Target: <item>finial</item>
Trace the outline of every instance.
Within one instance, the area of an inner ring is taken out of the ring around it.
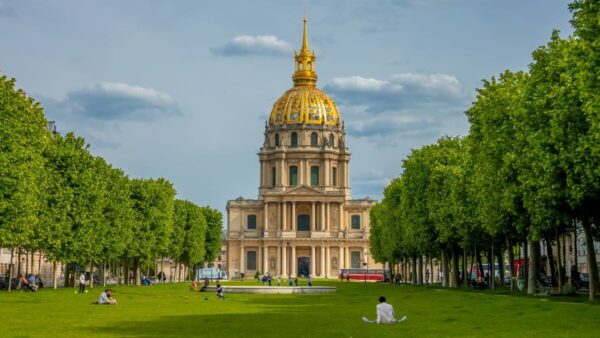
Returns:
[[[302,47],[301,50],[309,50],[308,43],[307,23],[306,15],[306,13],[303,20],[304,24],[303,35]]]

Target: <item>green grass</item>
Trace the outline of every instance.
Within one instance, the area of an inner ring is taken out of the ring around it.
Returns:
[[[564,297],[550,299],[519,296],[508,296],[503,292],[477,292],[369,283],[345,283],[316,281],[316,285],[333,285],[338,287],[336,294],[268,295],[227,294],[225,302],[218,300],[214,294],[188,292],[188,284],[164,285],[153,287],[114,287],[114,296],[120,304],[114,306],[91,305],[102,289],[96,288],[85,294],[75,294],[73,289],[43,289],[38,293],[14,292],[0,292],[0,337],[163,337],[186,336],[221,337],[448,337],[600,337],[600,306],[584,301],[583,296],[575,299]],[[362,316],[375,318],[375,306],[380,295],[385,295],[399,316],[406,314],[409,320],[403,324],[387,325],[366,324],[361,321]]]

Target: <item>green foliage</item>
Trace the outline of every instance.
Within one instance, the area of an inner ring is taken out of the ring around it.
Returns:
[[[220,252],[221,248],[221,238],[223,226],[222,221],[222,216],[221,212],[215,209],[205,206],[207,207],[202,207],[202,211],[206,220],[207,226],[206,236],[205,257],[204,262],[211,262],[215,260],[218,256]]]
[[[39,217],[43,203],[43,194],[42,190],[44,174],[44,159],[42,154],[49,141],[50,135],[47,129],[47,122],[43,114],[41,106],[21,90],[15,88],[15,80],[0,74],[0,120],[2,124],[0,131],[0,246],[12,248],[19,246],[29,246],[34,244],[34,228],[39,225]]]

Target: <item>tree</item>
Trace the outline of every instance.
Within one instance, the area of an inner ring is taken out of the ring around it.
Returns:
[[[206,220],[207,225],[206,238],[205,255],[204,262],[208,263],[212,262],[217,258],[220,253],[221,249],[222,219],[222,215],[220,211],[206,206],[207,207],[202,207],[202,211]]]
[[[15,80],[0,74],[0,120],[2,124],[0,131],[0,247],[6,247],[12,250],[31,244],[34,228],[38,225],[40,210],[43,206],[43,198],[41,189],[44,175],[44,160],[42,154],[49,141],[50,134],[47,129],[47,123],[40,105],[21,90],[15,88]],[[12,278],[12,257],[11,255],[10,271],[9,278]]]

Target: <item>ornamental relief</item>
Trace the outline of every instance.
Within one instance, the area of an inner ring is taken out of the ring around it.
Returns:
[[[330,207],[330,225],[331,231],[335,232],[338,231],[339,227],[339,206],[337,205],[333,205],[333,203]]]
[[[276,230],[277,228],[278,223],[277,216],[277,208],[273,206],[269,206],[269,219],[268,217],[269,223],[269,230]]]

